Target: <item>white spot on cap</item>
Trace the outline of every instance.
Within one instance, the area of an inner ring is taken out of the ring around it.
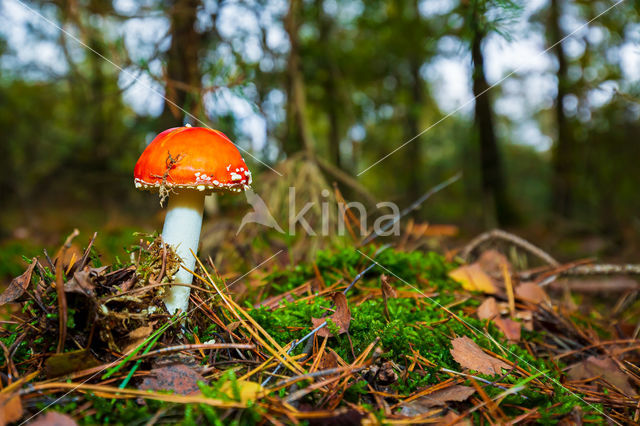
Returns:
[[[197,188],[197,190],[202,191],[204,191],[205,187],[204,185],[198,185]]]

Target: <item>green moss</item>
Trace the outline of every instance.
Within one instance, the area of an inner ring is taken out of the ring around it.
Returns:
[[[431,289],[438,290],[445,289],[450,290],[459,288],[459,284],[448,278],[447,273],[455,266],[446,262],[443,256],[433,252],[400,252],[388,249],[375,256],[376,261],[386,269],[377,268],[376,274],[370,273],[377,277],[382,272],[390,276],[398,277],[401,284],[403,280],[414,286],[421,286],[420,279],[426,279]],[[316,260],[317,267],[326,283],[332,283],[340,279],[352,279],[372,262],[354,249],[343,249],[336,252],[322,251],[318,253]],[[269,275],[265,279],[271,287],[271,294],[279,294],[293,289],[303,284],[316,276],[312,264],[302,264],[287,270],[277,271]],[[363,248],[362,252],[373,259],[375,252],[374,248]],[[373,282],[368,285],[379,285]]]

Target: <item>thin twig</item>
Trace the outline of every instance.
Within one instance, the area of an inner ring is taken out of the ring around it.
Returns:
[[[550,255],[538,247],[518,236],[499,229],[495,229],[484,233],[475,238],[465,246],[461,253],[461,259],[468,260],[471,253],[473,251],[479,246],[484,243],[493,240],[505,240],[531,253],[552,266],[559,266],[560,264]]]

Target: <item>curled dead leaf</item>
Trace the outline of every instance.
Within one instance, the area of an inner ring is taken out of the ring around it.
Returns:
[[[396,290],[389,283],[389,279],[387,275],[383,274],[381,276],[381,288],[384,304],[384,311],[387,321],[391,321],[391,317],[388,305],[388,298],[397,298],[398,294]]]
[[[463,336],[452,340],[452,348],[450,351],[455,361],[463,367],[468,369],[477,371],[484,374],[491,375],[496,375],[501,373],[501,369],[510,369],[509,365],[498,359],[485,353],[474,341],[467,337]]]
[[[390,285],[388,276],[386,274],[382,274],[381,277],[381,283],[382,293],[385,300],[389,298],[397,298],[398,294],[396,290],[393,286]]]
[[[32,274],[37,262],[37,258],[33,258],[31,263],[27,270],[21,275],[12,280],[8,287],[4,290],[0,296],[0,306],[10,302],[13,302],[19,299],[24,293],[28,287],[31,281]]]

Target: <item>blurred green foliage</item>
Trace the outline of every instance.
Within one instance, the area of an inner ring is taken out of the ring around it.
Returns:
[[[158,226],[156,198],[136,192],[131,181],[133,165],[147,142],[166,125],[179,125],[186,119],[219,128],[266,163],[273,164],[303,147],[298,128],[305,121],[312,141],[311,152],[359,181],[376,199],[393,201],[404,206],[438,182],[461,170],[466,174],[462,182],[439,194],[437,201],[413,215],[422,220],[455,222],[475,231],[489,223],[483,202],[478,127],[467,110],[438,121],[447,115],[441,96],[442,77],[434,68],[445,60],[470,64],[469,42],[472,27],[499,34],[504,43],[544,38],[549,31],[552,4],[559,5],[561,30],[566,34],[611,6],[607,1],[542,3],[531,13],[525,3],[506,0],[441,1],[438,6],[422,1],[390,1],[316,0],[275,4],[261,0],[238,4],[218,1],[154,0],[124,8],[116,2],[47,2],[32,0],[28,5],[76,35],[93,53],[38,19],[8,24],[24,31],[24,47],[6,30],[0,33],[0,185],[3,213],[0,217],[0,239],[17,238],[16,229],[27,228],[38,242],[46,246],[74,227],[73,223],[100,211],[82,232],[101,229],[103,225],[153,228]],[[573,206],[569,216],[558,222],[550,204],[557,172],[553,166],[558,140],[554,86],[558,79],[553,51],[544,56],[551,64],[545,69],[517,73],[491,91],[499,145],[505,168],[505,186],[522,225],[561,226],[555,231],[605,236],[615,247],[638,240],[640,200],[635,193],[640,172],[635,163],[638,153],[639,82],[622,68],[637,29],[637,1],[616,6],[563,44],[567,58],[566,97],[563,112],[573,142],[568,173]],[[164,102],[161,112],[136,96],[151,87],[178,106]],[[296,117],[291,86],[293,77],[300,79],[305,102],[302,118]],[[552,144],[547,151],[525,146],[524,126]],[[435,123],[435,127],[363,175],[358,173]],[[44,49],[42,43],[58,55],[37,60],[21,58],[21,49]],[[296,37],[300,66],[294,70],[287,66],[291,53],[289,37]],[[327,181],[337,180],[348,199],[359,199],[359,193],[329,173]],[[249,138],[260,133],[265,128],[265,144],[255,147]],[[286,19],[294,11],[297,25],[294,32],[287,32]],[[257,177],[268,169],[258,163],[249,161]],[[545,102],[533,102],[526,91],[540,92]],[[193,17],[195,25],[179,26],[177,19]],[[131,83],[131,77],[142,77],[144,89]],[[60,222],[50,219],[63,205]],[[97,54],[128,70],[125,74]],[[249,24],[241,26],[237,16],[245,16]],[[141,35],[135,25],[143,25],[148,32]]]

